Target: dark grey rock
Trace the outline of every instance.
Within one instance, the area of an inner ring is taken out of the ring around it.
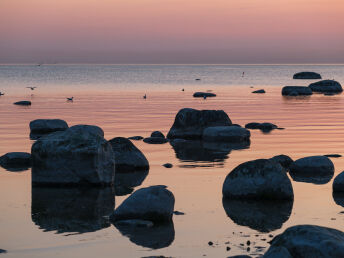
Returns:
[[[313,94],[312,90],[308,87],[302,86],[286,86],[282,88],[282,95],[287,96],[291,94],[292,92],[296,92],[299,95],[311,95]]]
[[[333,182],[333,192],[343,192],[344,194],[344,171],[342,172],[336,176]]]
[[[224,198],[235,199],[268,199],[275,200],[273,199],[292,200],[294,196],[291,182],[280,164],[266,159],[259,159],[257,160],[249,161],[241,164],[231,171],[227,176],[224,182],[222,191]]]
[[[151,133],[151,137],[154,137],[165,138],[164,134],[159,131],[155,131]]]
[[[174,204],[175,200],[173,194],[163,186],[159,185],[140,189],[136,191],[125,200],[123,202],[113,213],[110,218],[115,222],[119,220],[137,219],[148,220],[154,222],[171,222],[174,208]]]
[[[150,144],[163,144],[168,142],[168,139],[159,137],[146,137],[148,138],[144,138],[143,141],[144,142]]]
[[[232,124],[232,123],[227,114],[222,110],[197,110],[189,108],[184,108],[179,111],[176,115],[174,123],[171,128],[166,138],[173,139],[177,138],[188,139],[201,139],[203,134],[203,130],[208,127],[219,126],[228,126]]]
[[[193,97],[197,98],[212,97],[216,97],[216,94],[208,92],[197,92],[193,94]]]
[[[251,256],[247,255],[236,255],[234,256],[230,256],[226,258],[253,258]]]
[[[30,122],[30,138],[33,139],[37,139],[42,136],[42,135],[51,133],[57,131],[63,131],[68,129],[68,125],[64,120],[58,119],[38,119]]]
[[[287,95],[290,96],[299,96],[299,93],[296,91],[292,91]]]
[[[162,165],[166,168],[171,168],[174,166],[170,163],[166,163]]]
[[[293,161],[289,156],[281,154],[282,155],[273,156],[275,157],[270,158],[270,160],[278,163],[284,168],[287,170],[289,170],[290,165],[294,162]]]
[[[183,212],[178,211],[174,211],[173,214],[178,215],[185,215],[185,213]]]
[[[266,93],[264,89],[262,89],[258,90],[252,91],[252,93],[261,94]]]
[[[1,166],[9,171],[21,171],[26,170],[31,167],[31,155],[30,153],[22,152],[10,152],[0,157],[0,166]]]
[[[296,225],[298,226],[293,226],[287,229],[281,234],[276,236],[271,242],[271,246],[268,251],[267,254],[274,252],[275,256],[262,256],[264,257],[298,257],[311,258],[315,257],[320,258],[331,258],[344,257],[344,233],[338,230],[330,228],[311,225]],[[280,256],[277,255],[280,253],[275,250],[280,247],[284,248],[278,250],[282,252]],[[286,250],[291,256],[286,256]]]
[[[278,129],[277,125],[270,123],[266,122],[262,123],[252,122],[247,124],[246,123],[245,128],[252,129],[258,129],[263,131],[264,132],[268,132],[274,129]]]
[[[265,253],[263,257],[266,258],[293,258],[290,254],[288,250],[285,247],[281,246],[277,246],[279,247],[271,248]]]
[[[149,170],[149,165],[148,161],[144,155],[131,141],[126,138],[121,137],[117,137],[110,140],[109,141],[112,147],[114,154],[114,158],[115,162],[116,172],[122,172],[142,170]]]
[[[325,93],[323,92],[332,93],[338,93],[343,91],[341,84],[339,82],[332,80],[321,80],[323,81],[316,82],[309,85],[309,88],[314,92],[320,92]]]
[[[3,249],[0,249],[0,253],[7,253],[7,251]]]
[[[128,137],[128,139],[133,140],[138,140],[136,141],[144,139],[144,137],[140,136],[131,136],[133,137]]]
[[[329,157],[336,158],[342,157],[342,155],[338,154],[327,154],[323,156]]]
[[[20,105],[27,106],[31,105],[31,101],[17,101],[19,102],[15,102],[14,105]]]
[[[98,126],[81,125],[71,127],[65,131],[60,131],[49,134],[38,139],[32,146],[31,155],[32,153],[32,182],[35,186],[39,184],[44,185],[54,184],[57,185],[83,184],[106,185],[112,185],[114,181],[115,167],[114,153],[110,143],[103,138],[104,133]]]
[[[297,73],[293,75],[293,79],[321,79],[321,75],[319,73],[311,72],[301,72]]]
[[[217,126],[215,127],[209,127],[204,129],[202,138],[206,141],[216,141],[235,142],[246,142],[250,140],[250,131],[244,128],[243,128],[236,126]]]

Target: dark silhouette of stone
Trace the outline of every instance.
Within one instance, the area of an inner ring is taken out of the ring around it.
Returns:
[[[151,137],[154,137],[165,138],[164,134],[159,131],[155,131],[151,133]]]
[[[4,168],[9,171],[15,172],[22,171],[29,169],[31,166],[31,155],[30,153],[22,152],[10,152],[0,157],[0,166]]]
[[[297,73],[293,75],[293,79],[321,79],[321,75],[319,73],[311,72],[301,72]]]
[[[218,126],[214,127],[209,127],[203,130],[203,140],[206,141],[213,141],[232,142],[248,142],[250,139],[250,134],[249,130],[246,129],[241,127],[235,126]]]
[[[252,93],[261,94],[262,94],[266,93],[264,89],[262,89],[258,90],[252,91]]]
[[[206,97],[204,98],[211,97],[216,97],[216,94],[208,92],[195,92],[193,95],[193,97],[198,98],[202,98]]]
[[[282,95],[287,96],[291,94],[291,93],[295,94],[296,93],[299,95],[311,95],[313,94],[312,90],[308,87],[302,86],[286,86],[282,88]]]
[[[157,137],[146,137],[148,138],[144,138],[143,141],[144,142],[150,144],[163,144],[168,142],[169,141],[165,138]]]
[[[174,166],[170,163],[166,163],[162,165],[166,168],[171,168]]]
[[[339,93],[343,91],[341,84],[339,82],[332,80],[321,80],[323,81],[316,82],[309,85],[309,87],[313,92],[330,93]]]
[[[342,172],[336,176],[333,182],[333,192],[340,192],[344,193],[344,171]]]
[[[293,161],[289,156],[281,154],[282,155],[273,156],[275,157],[270,158],[270,160],[278,163],[284,168],[287,170],[289,170],[290,165],[294,162]]]
[[[133,140],[138,140],[136,141],[144,139],[144,137],[140,136],[131,136],[133,137],[128,137],[128,139]]]
[[[58,131],[63,131],[68,129],[68,125],[64,120],[58,119],[38,119],[30,122],[30,138],[33,139],[37,139],[43,135]]]
[[[277,125],[270,123],[266,122],[262,123],[252,122],[247,124],[246,123],[245,128],[250,129],[258,129],[264,132],[269,132],[274,129],[278,129]]]
[[[17,101],[19,102],[15,102],[14,105],[31,106],[29,105],[31,105],[31,101]]]

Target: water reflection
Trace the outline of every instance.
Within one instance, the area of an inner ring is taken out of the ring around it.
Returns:
[[[320,175],[312,174],[310,177],[309,173],[304,173],[304,174],[299,172],[295,173],[290,171],[289,173],[292,179],[297,182],[301,182],[308,183],[317,184],[319,185],[328,183],[332,178],[334,174],[334,172],[328,174],[324,174]]]
[[[138,171],[121,173],[117,173],[116,171],[115,180],[115,192],[116,196],[121,196],[130,194],[134,189],[134,187],[140,186],[143,182],[147,176],[149,171],[147,170],[144,171],[142,170]]]
[[[223,206],[226,213],[229,218],[235,223],[242,226],[246,226],[252,229],[256,230],[260,232],[269,232],[281,228],[282,226],[290,217],[293,205],[293,201],[272,201],[240,200],[233,200],[223,199]]]
[[[176,156],[180,161],[184,163],[188,163],[181,166],[182,167],[214,167],[218,166],[220,167],[224,165],[224,161],[228,158],[228,154],[233,150],[237,150],[246,149],[250,147],[250,142],[238,143],[217,142],[195,141],[175,140],[170,142],[176,154]]]
[[[174,241],[175,235],[174,225],[172,221],[171,223],[162,224],[158,225],[154,225],[153,227],[147,228],[142,227],[126,226],[119,224],[113,224],[119,230],[121,234],[129,238],[130,241],[137,245],[148,248],[157,249],[168,247]]]
[[[64,233],[71,232],[80,233],[93,232],[110,226],[107,216],[113,212],[115,201],[113,188],[109,187],[105,188],[58,188],[32,187],[32,205],[31,209],[32,215],[32,221],[44,231],[57,231],[57,233]]]

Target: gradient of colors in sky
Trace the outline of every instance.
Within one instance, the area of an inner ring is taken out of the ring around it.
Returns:
[[[0,63],[23,63],[27,62],[62,63],[344,63],[344,0],[0,0]]]

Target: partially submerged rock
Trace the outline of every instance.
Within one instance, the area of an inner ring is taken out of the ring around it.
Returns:
[[[216,97],[216,94],[208,92],[195,92],[193,95],[193,97],[198,98],[202,98],[206,97],[204,98],[211,97]]]
[[[189,108],[184,108],[179,111],[176,115],[174,123],[171,128],[166,138],[173,139],[177,138],[188,139],[201,139],[203,134],[203,130],[208,127],[219,126],[228,126],[232,124],[232,123],[227,114],[222,110],[197,110]]]
[[[258,90],[252,91],[252,93],[261,94],[262,94],[266,93],[264,89],[262,89]]]
[[[203,140],[208,141],[214,141],[235,142],[246,142],[250,140],[250,133],[247,129],[236,126],[218,126],[214,127],[209,127],[203,130]]]
[[[309,87],[313,92],[330,93],[339,93],[343,91],[342,87],[340,83],[334,80],[321,80],[323,81],[316,82],[309,85]]]
[[[268,251],[263,257],[300,257],[311,258],[315,257],[324,258],[331,258],[344,257],[344,233],[338,230],[330,228],[312,225],[298,225],[287,228],[282,234],[276,236],[271,242],[271,246]],[[276,256],[268,256],[270,252],[274,252]],[[285,256],[288,252],[290,256]]]
[[[63,131],[68,129],[68,125],[64,120],[58,119],[37,119],[30,122],[30,138],[32,139],[36,139],[42,136],[42,135],[51,133],[57,131]]]
[[[164,134],[162,132],[158,131],[155,131],[151,133],[151,137],[154,137],[165,138]]]
[[[109,141],[112,147],[114,154],[114,158],[115,162],[116,172],[122,172],[142,170],[149,170],[149,165],[148,161],[144,155],[131,141],[126,138],[121,137],[117,137],[110,140]]]
[[[299,95],[311,95],[313,94],[312,90],[308,87],[302,86],[286,86],[282,88],[282,95],[287,96],[289,95],[289,97],[292,92],[294,96],[296,92]]]
[[[143,141],[144,142],[150,144],[163,144],[168,142],[168,139],[160,137],[146,137],[148,138],[144,138]]]
[[[174,204],[175,200],[173,194],[164,186],[158,185],[156,186],[151,186],[146,188],[142,188],[136,191],[125,200],[123,202],[113,213],[110,218],[111,220],[115,222],[120,220],[137,219],[147,220],[155,222],[171,222],[174,209]]]
[[[227,176],[224,182],[222,190],[224,198],[233,199],[242,199],[275,200],[293,200],[294,195],[291,183],[288,177],[280,164],[266,159],[260,159],[246,162],[233,169]]]
[[[31,167],[31,155],[30,153],[22,152],[10,152],[0,157],[0,166],[1,166],[9,171],[21,171],[26,170]]]
[[[139,136],[131,136],[133,137],[128,137],[128,139],[133,140],[138,140],[136,141],[141,140],[145,137]]]
[[[17,105],[27,106],[31,105],[31,101],[19,101],[12,104]]]
[[[260,123],[254,122],[252,122],[247,124],[246,123],[245,128],[252,129],[258,129],[264,132],[268,132],[274,129],[278,129],[278,126],[274,124],[268,122]]]
[[[301,72],[297,73],[293,75],[293,79],[321,79],[321,75],[319,73],[313,72]]]
[[[170,163],[166,163],[162,165],[166,168],[171,168],[174,166]]]
[[[337,192],[344,193],[344,171],[342,172],[336,176],[333,182],[333,192]]]
[[[115,165],[114,154],[110,143],[104,139],[102,129],[96,126],[84,125],[77,125],[71,127],[65,131],[60,131],[49,134],[38,139],[32,146],[32,181],[33,185],[41,184],[42,185],[59,185],[82,184],[107,185],[112,185],[114,181]]]

